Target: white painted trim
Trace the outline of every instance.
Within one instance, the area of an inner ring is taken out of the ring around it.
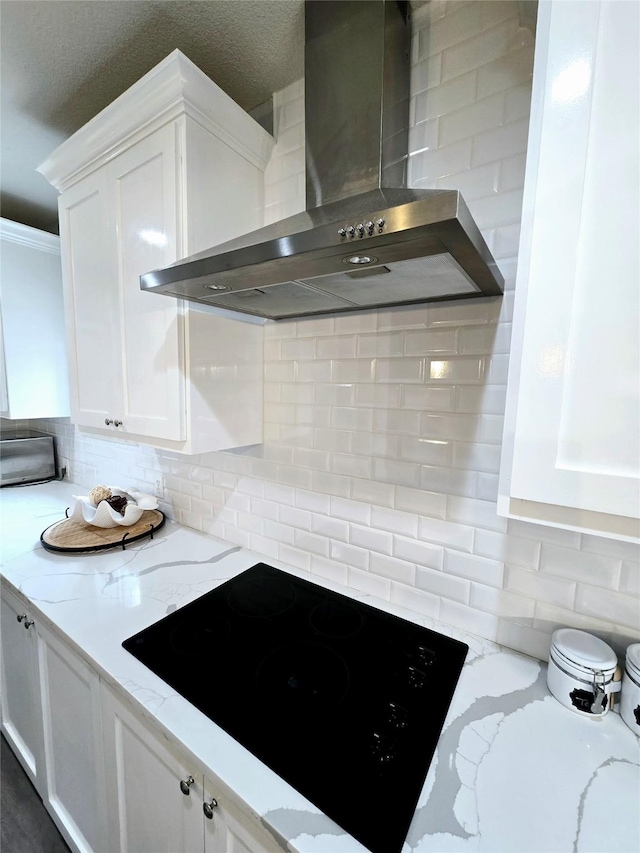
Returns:
[[[10,242],[53,254],[60,255],[60,240],[58,236],[38,229],[2,218],[0,218],[0,239]]]
[[[62,191],[68,186],[70,177],[78,175],[89,166],[98,168],[129,145],[140,128],[171,111],[173,118],[187,112],[223,141],[263,171],[275,143],[271,136],[179,50],[174,50],[171,54],[57,148],[37,169],[53,186]]]

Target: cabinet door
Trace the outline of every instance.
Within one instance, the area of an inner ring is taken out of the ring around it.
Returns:
[[[640,356],[638,328],[640,309],[638,236],[640,224],[638,137],[639,133],[640,69],[637,45],[640,11],[637,3],[561,2],[539,4],[531,120],[516,299],[508,419],[515,423],[510,481],[501,484],[511,500],[507,513],[628,538],[637,537],[640,512]]]
[[[103,761],[99,678],[71,649],[38,624],[38,643],[41,703],[43,717],[46,776],[46,805],[54,821],[72,849],[80,851],[107,851]]]
[[[33,784],[40,792],[44,783],[42,777],[42,731],[37,682],[37,652],[34,625],[24,629],[32,618],[23,602],[7,590],[3,585],[1,590],[0,617],[2,664],[2,730]]]
[[[228,792],[221,791],[221,786],[205,778],[205,804],[211,804],[212,798],[217,805],[211,810],[207,809],[204,814],[212,816],[205,818],[205,853],[281,853],[286,848],[278,846],[273,838]]]
[[[176,300],[140,291],[139,275],[174,262],[178,256],[179,218],[180,160],[176,136],[181,126],[174,122],[153,133],[116,158],[107,166],[111,204],[117,235],[117,253],[123,371],[121,410],[117,418],[123,422],[121,431],[162,439],[185,440],[186,434],[183,321],[181,304]]]
[[[105,419],[114,419],[117,402],[117,391],[122,382],[121,335],[116,281],[115,238],[108,216],[107,185],[106,171],[102,169],[83,179],[61,195],[59,201],[59,215],[69,363],[71,416],[73,422],[83,426],[105,428]]]
[[[109,836],[109,851],[117,853],[203,853],[202,778],[187,761],[174,752],[151,731],[105,687],[103,687],[103,707]],[[188,795],[182,793],[180,783],[191,778],[195,779],[188,789]]]

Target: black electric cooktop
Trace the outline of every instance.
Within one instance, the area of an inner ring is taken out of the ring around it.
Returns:
[[[468,650],[467,645],[260,563],[122,643],[126,649],[364,845],[373,853],[400,853]]]

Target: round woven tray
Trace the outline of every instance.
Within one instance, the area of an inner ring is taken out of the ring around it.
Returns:
[[[153,534],[165,524],[165,515],[160,510],[146,510],[135,524],[126,527],[120,526],[107,529],[79,524],[68,518],[55,523],[41,533],[40,541],[45,549],[53,552],[76,553],[100,551],[120,546],[124,550],[127,545],[149,536],[153,539]]]

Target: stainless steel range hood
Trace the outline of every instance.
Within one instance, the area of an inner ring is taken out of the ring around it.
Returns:
[[[305,116],[308,210],[141,277],[142,289],[271,319],[278,319],[438,300],[502,294],[503,279],[460,194],[454,190],[406,189],[409,112],[409,56],[411,32],[408,3],[388,0],[306,0]]]

